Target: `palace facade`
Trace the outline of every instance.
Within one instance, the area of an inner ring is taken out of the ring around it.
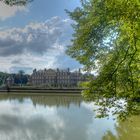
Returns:
[[[87,77],[86,75],[81,73],[79,68],[79,71],[72,72],[71,73],[69,68],[65,70],[55,69],[57,70],[53,69],[49,69],[39,70],[38,71],[35,69],[34,68],[33,72],[30,77],[29,81],[30,85],[34,86],[38,86],[53,87],[77,87],[80,82],[85,81],[86,81]]]

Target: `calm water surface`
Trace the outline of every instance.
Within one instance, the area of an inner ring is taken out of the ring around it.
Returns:
[[[133,117],[131,122],[119,122],[116,120],[111,119],[113,118],[107,119],[95,119],[95,112],[93,111],[94,103],[90,102],[84,102],[80,96],[60,96],[56,95],[50,96],[16,96],[0,95],[0,140],[140,140],[140,117]]]

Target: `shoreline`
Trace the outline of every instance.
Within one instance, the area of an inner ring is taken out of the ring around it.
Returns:
[[[30,88],[32,89],[26,88],[9,88],[11,89],[6,90],[8,89],[0,89],[0,94],[19,94],[34,95],[46,95],[51,94],[51,95],[55,94],[70,95],[81,95],[82,89],[47,89],[39,88],[41,89],[37,88]]]
[[[31,92],[33,93],[23,92],[18,93],[20,92],[0,92],[0,96],[5,95],[9,95],[7,96],[12,95],[25,96],[57,96],[55,95],[60,96],[83,96],[79,93],[36,93],[38,92],[35,93]]]

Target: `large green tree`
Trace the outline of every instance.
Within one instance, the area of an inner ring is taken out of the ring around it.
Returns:
[[[92,79],[88,82],[84,83],[84,86],[88,89],[83,92],[84,97],[88,99],[93,99],[100,107],[98,110],[100,117],[106,116],[110,110],[109,108],[114,107],[113,114],[119,114],[120,117],[124,117],[130,114],[139,114],[140,112],[139,108],[140,96],[140,0],[81,0],[81,7],[78,7],[72,12],[67,11],[69,15],[74,21],[73,28],[74,28],[74,32],[72,41],[72,45],[68,47],[68,54],[77,60],[85,66],[85,70],[89,71],[98,70],[96,79]],[[121,98],[127,102],[120,106],[120,98]]]

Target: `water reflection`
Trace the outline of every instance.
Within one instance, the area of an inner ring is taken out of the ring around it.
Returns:
[[[103,140],[140,140],[140,116],[134,116],[130,119],[132,120],[121,122],[123,121],[119,121],[118,124],[116,124],[115,128],[117,133],[115,134],[117,135],[112,134],[111,130],[110,132],[109,130],[103,138]]]
[[[104,119],[95,119],[93,109],[94,105],[91,103],[84,102],[80,96],[22,96],[12,96],[6,95],[8,96],[0,96],[0,140],[58,140],[94,140],[92,139],[101,140],[106,140],[110,139],[117,138],[116,135],[125,135],[121,129],[125,130],[122,124],[116,125],[116,122],[111,119],[110,120]],[[128,127],[128,132],[130,125],[123,125]],[[140,120],[138,120],[137,125]],[[122,139],[123,140],[123,136]]]
[[[80,106],[80,104],[82,101],[82,97],[78,95],[69,95],[71,96],[66,95],[60,96],[62,95],[57,96],[59,95],[54,95],[40,96],[42,95],[38,96],[34,96],[36,95],[30,96],[20,95],[16,96],[18,95],[1,95],[0,97],[0,101],[5,100],[9,99],[8,100],[10,101],[15,100],[21,103],[25,102],[25,100],[28,101],[25,99],[30,99],[35,106],[38,105],[48,106],[52,107],[50,106],[55,106],[59,107],[60,106],[69,107],[69,106],[71,103],[76,105],[77,107],[77,105]]]

